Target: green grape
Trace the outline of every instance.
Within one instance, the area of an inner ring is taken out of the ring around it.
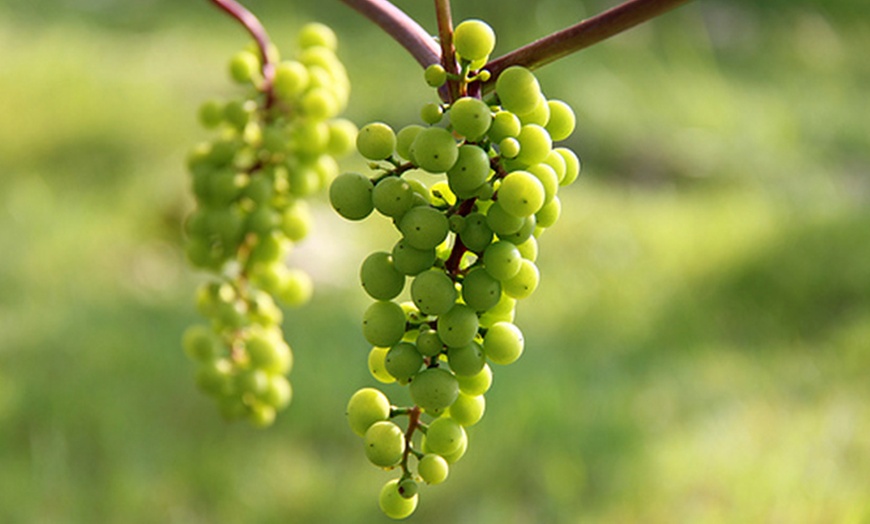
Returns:
[[[219,341],[210,329],[201,325],[195,325],[190,327],[184,332],[182,345],[186,353],[191,360],[199,362],[206,362],[214,360],[218,356],[219,350]]]
[[[549,122],[545,126],[553,141],[559,141],[564,140],[572,134],[576,125],[576,117],[571,107],[565,102],[558,100],[550,100],[548,103],[550,114]]]
[[[384,123],[380,122],[375,122],[366,125],[359,130],[356,142],[357,148],[361,155],[370,160],[383,160],[389,158],[395,150],[396,144],[396,136],[391,127]]]
[[[514,159],[519,155],[520,151],[520,142],[515,138],[509,137],[505,138],[499,142],[499,150],[500,154],[503,158],[510,159]]]
[[[521,299],[526,298],[534,292],[539,284],[540,274],[535,264],[528,260],[523,258],[521,261],[521,267],[515,276],[503,281],[503,287],[505,294],[517,299]]]
[[[450,372],[440,368],[429,368],[417,374],[410,383],[409,391],[413,402],[424,410],[431,411],[443,410],[451,405],[456,399],[459,393],[457,378]]]
[[[485,270],[493,277],[503,282],[515,276],[520,271],[522,257],[514,244],[506,241],[499,241],[490,245],[484,252],[483,258]]]
[[[440,315],[448,311],[455,304],[457,293],[453,280],[443,271],[439,269],[430,269],[419,274],[413,281],[411,287],[412,300],[422,313],[429,315]]]
[[[477,333],[479,327],[477,313],[470,307],[463,304],[455,304],[452,308],[438,318],[437,323],[437,332],[443,343],[449,347],[460,347],[469,344]]]
[[[516,299],[504,293],[503,293],[499,303],[493,308],[481,315],[480,320],[481,326],[488,328],[493,324],[501,321],[514,322],[515,314]]]
[[[392,253],[392,259],[394,268],[403,274],[413,276],[418,274],[434,265],[436,258],[436,253],[434,248],[422,250],[410,246],[405,239],[400,239],[393,248]]]
[[[327,146],[327,150],[329,154],[337,156],[343,156],[354,150],[358,130],[357,126],[349,120],[345,119],[336,119],[328,122],[329,136]]]
[[[507,235],[500,235],[499,238],[510,242],[517,246],[531,238],[536,229],[537,224],[535,215],[532,215],[523,219],[523,224],[517,232]]]
[[[449,347],[447,353],[448,362],[452,371],[458,376],[473,376],[480,372],[485,362],[486,357],[480,345],[475,342],[472,342],[464,346],[458,347]]]
[[[541,183],[544,189],[544,204],[549,203],[557,194],[559,186],[559,180],[556,171],[548,164],[542,162],[528,167],[526,171],[534,175]]]
[[[481,420],[485,411],[485,398],[483,395],[473,396],[469,396],[461,391],[456,400],[448,409],[448,413],[450,417],[458,422],[461,426],[466,427],[472,426]]]
[[[486,59],[492,52],[495,46],[495,34],[491,27],[486,23],[480,20],[470,19],[462,22],[454,28],[453,41],[456,51],[463,57],[471,61]]]
[[[457,162],[446,172],[450,189],[460,198],[470,198],[486,181],[490,173],[490,159],[484,149],[474,145],[464,145],[459,147]]]
[[[195,381],[196,385],[205,393],[212,396],[220,396],[229,394],[232,390],[232,365],[228,359],[217,359],[202,363],[196,372]]]
[[[536,164],[544,161],[552,149],[552,141],[550,136],[544,128],[535,124],[529,124],[523,126],[517,138],[520,144],[520,151],[516,158],[517,162],[525,166]]]
[[[443,66],[439,64],[431,64],[424,70],[424,78],[428,86],[438,88],[445,84],[447,80],[447,73]]]
[[[379,496],[379,507],[386,516],[393,519],[400,520],[408,517],[415,511],[418,501],[417,494],[409,499],[403,497],[398,490],[399,479],[393,479],[386,483],[381,490]]]
[[[517,115],[509,111],[502,110],[495,113],[488,133],[490,140],[495,143],[499,143],[508,138],[516,138],[519,134],[523,124]]]
[[[411,478],[406,478],[401,480],[398,486],[398,490],[401,496],[406,499],[409,499],[417,496],[418,492],[418,486],[415,480]]]
[[[377,381],[386,384],[396,382],[396,378],[389,374],[386,369],[386,356],[389,349],[380,347],[373,347],[369,353],[367,361],[369,372]]]
[[[507,212],[498,200],[487,209],[486,224],[491,231],[501,236],[511,234],[517,232],[524,225],[523,217],[516,216]]]
[[[449,465],[443,457],[434,453],[430,453],[424,455],[420,460],[417,467],[417,471],[422,480],[428,484],[433,485],[439,484],[445,481],[449,474]]]
[[[223,106],[219,101],[213,100],[209,100],[201,105],[198,114],[199,120],[202,126],[208,129],[213,129],[219,126],[223,120],[224,112]]]
[[[389,350],[386,356],[385,365],[387,372],[401,382],[406,382],[419,372],[423,364],[423,357],[413,344],[405,342],[400,342]]]
[[[249,101],[230,101],[224,108],[224,116],[225,120],[239,130],[242,130],[249,122],[255,105],[248,104]]]
[[[379,421],[385,421],[389,419],[391,407],[389,400],[382,392],[374,388],[364,388],[355,392],[351,397],[347,406],[346,413],[350,427],[358,436],[363,437],[370,426]]]
[[[525,114],[534,110],[540,99],[541,95],[540,85],[534,75],[526,68],[519,66],[511,66],[503,71],[498,77],[496,84],[496,91],[503,107],[507,110],[519,115]]]
[[[374,206],[381,213],[386,216],[394,218],[399,218],[413,206],[414,200],[414,192],[409,183],[402,178],[390,176],[380,180],[374,188],[372,195]]]
[[[467,273],[462,283],[462,297],[464,302],[470,307],[478,311],[485,311],[490,309],[498,303],[501,297],[501,283],[493,277],[482,267],[475,267]]]
[[[486,216],[478,212],[474,212],[466,216],[464,221],[463,228],[459,235],[461,241],[471,252],[480,253],[493,241],[493,231],[488,225]]]
[[[476,98],[470,97],[462,97],[455,101],[450,108],[449,113],[450,122],[454,130],[465,137],[470,141],[476,141],[485,135],[492,122],[492,114],[488,105]]]
[[[363,316],[363,334],[367,341],[375,346],[384,347],[390,347],[401,341],[405,331],[406,320],[404,311],[398,304],[388,301],[376,301],[368,307]]]
[[[300,102],[300,106],[303,112],[307,117],[319,120],[324,120],[332,117],[336,115],[340,112],[341,108],[333,92],[328,89],[320,87],[315,87],[304,94]]]
[[[537,240],[534,236],[530,236],[526,241],[516,245],[516,246],[523,258],[535,262],[538,255],[538,245]],[[540,220],[536,214],[539,226],[541,224]],[[552,205],[552,202],[545,207]],[[539,214],[539,215],[543,212],[543,208]]]
[[[263,395],[269,387],[269,376],[265,371],[257,369],[252,369],[241,372],[235,376],[235,389],[244,396],[246,394],[257,396]]]
[[[546,98],[542,95],[534,109],[530,112],[520,116],[520,120],[524,125],[529,124],[536,124],[543,127],[547,124],[550,118],[550,107]]]
[[[349,220],[360,220],[367,217],[374,209],[372,197],[374,186],[371,180],[366,176],[356,173],[345,173],[338,176],[330,186],[329,197],[332,207],[343,217]]]
[[[508,174],[503,180],[497,191],[498,203],[505,212],[517,217],[527,217],[533,215],[543,206],[545,198],[545,188],[538,178],[526,171],[515,171]]]
[[[581,164],[579,159],[574,152],[569,149],[560,147],[553,150],[560,154],[565,161],[566,165],[566,169],[565,176],[560,183],[563,187],[572,184],[579,176],[581,169]]]
[[[260,396],[260,400],[264,403],[278,410],[286,408],[290,403],[292,399],[292,388],[290,383],[284,376],[278,375],[271,375],[266,389]]]
[[[514,362],[521,356],[524,346],[523,334],[517,326],[508,322],[497,322],[488,329],[483,341],[484,350],[488,359],[494,363],[504,365],[510,364]]]
[[[304,25],[300,30],[298,37],[299,46],[304,49],[317,46],[321,46],[331,50],[336,50],[338,42],[335,34],[331,28],[321,23],[312,22]]]
[[[238,51],[232,58],[229,64],[229,70],[231,78],[239,83],[246,83],[251,81],[254,76],[258,73],[260,66],[260,61],[258,57],[249,51]]]
[[[560,184],[565,177],[567,165],[564,157],[559,152],[554,149],[554,150],[550,152],[543,162],[551,167],[554,171]]]
[[[276,410],[273,406],[260,404],[252,405],[248,415],[248,419],[255,427],[264,428],[272,425],[276,417]]]
[[[426,328],[420,330],[416,338],[416,348],[423,356],[433,357],[438,355],[444,349],[444,345],[438,336],[436,331],[430,328]]]
[[[297,242],[305,238],[310,231],[312,220],[308,205],[302,201],[298,201],[283,211],[280,224],[281,230],[287,237],[291,241]]]
[[[413,161],[411,154],[411,147],[415,139],[420,132],[425,129],[423,126],[414,124],[403,127],[397,134],[396,152],[403,158]]]
[[[365,452],[368,459],[376,466],[387,468],[397,465],[401,459],[405,446],[405,438],[401,429],[394,423],[390,421],[379,421],[374,423],[366,430],[364,438]]]
[[[430,127],[419,132],[411,145],[410,154],[419,167],[431,173],[445,173],[453,166],[458,158],[458,151],[455,140],[448,130],[436,127]]]
[[[425,104],[421,109],[420,114],[421,119],[427,124],[434,125],[438,123],[442,120],[444,111],[443,107],[439,104],[433,102]]]
[[[394,268],[390,254],[385,252],[377,252],[369,255],[362,264],[360,271],[361,284],[369,296],[377,300],[389,300],[399,295],[405,286],[405,276]]]
[[[426,434],[426,441],[429,450],[442,456],[452,454],[459,450],[462,445],[462,441],[467,439],[465,432],[461,425],[454,420],[448,417],[440,417],[431,422]]]
[[[296,269],[290,269],[286,274],[284,279],[277,291],[277,297],[285,304],[289,306],[296,307],[300,306],[308,302],[311,298],[313,294],[313,283],[310,276],[302,270]]]
[[[485,394],[491,387],[493,378],[492,371],[489,365],[486,363],[478,374],[471,376],[456,376],[459,387],[461,393],[468,396],[480,396]]]
[[[412,208],[401,217],[398,226],[404,238],[411,247],[422,250],[434,249],[445,240],[449,231],[448,219],[436,209],[426,206],[420,206]]]
[[[453,453],[444,455],[442,455],[449,464],[455,463],[461,459],[464,455],[467,450],[468,444],[468,439],[466,438],[461,440],[459,449]]]
[[[259,236],[263,236],[267,235],[278,225],[279,217],[275,211],[269,207],[264,206],[255,208],[248,216],[245,222],[245,228],[248,232],[253,233]]]
[[[540,227],[547,228],[552,226],[558,219],[561,213],[561,203],[558,197],[554,197],[551,201],[542,207],[535,216],[537,220],[537,225]]]

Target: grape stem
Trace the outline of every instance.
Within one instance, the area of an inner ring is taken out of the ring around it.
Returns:
[[[375,23],[407,50],[412,56],[423,68],[440,62],[440,49],[432,36],[414,20],[400,9],[387,0],[340,0],[344,3]]]
[[[408,426],[405,435],[405,447],[401,462],[402,471],[405,476],[409,473],[408,462],[408,458],[412,451],[412,438],[414,433],[420,426],[420,417],[422,412],[420,407],[415,405],[407,411],[409,418]]]
[[[455,58],[455,52],[453,44],[453,29],[451,9],[449,0],[435,0],[435,6],[441,52],[441,64],[447,72],[447,98],[446,102],[451,103],[461,96],[464,83],[461,79],[458,83],[456,79],[460,74]]]
[[[533,69],[567,56],[634,27],[688,2],[689,0],[629,0],[600,14],[533,42],[489,62],[483,67],[493,75],[485,84],[485,88],[491,88],[501,72],[513,65],[518,65]]]
[[[269,109],[274,102],[272,85],[274,77],[275,65],[272,55],[269,51],[271,45],[271,41],[264,27],[257,17],[236,0],[211,0],[211,2],[242,24],[255,41],[262,59],[262,72],[264,81],[261,90],[266,96],[265,108]]]

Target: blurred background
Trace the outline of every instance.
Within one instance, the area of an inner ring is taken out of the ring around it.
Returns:
[[[563,193],[563,218],[541,238],[542,286],[519,306],[517,322],[526,334],[526,353],[516,365],[497,369],[484,420],[470,431],[470,450],[441,486],[424,487],[414,523],[866,523],[870,521],[870,123],[870,26],[864,0],[700,1],[539,71],[546,95],[572,103],[580,125],[567,143],[584,159],[584,175]],[[288,313],[285,328],[296,357],[293,404],[268,431],[223,423],[212,401],[197,392],[178,339],[185,327],[198,321],[193,294],[202,277],[184,263],[180,225],[191,204],[183,159],[191,146],[209,136],[194,123],[200,101],[238,94],[227,78],[226,61],[248,41],[242,29],[203,0],[4,0],[0,6],[0,523],[382,523],[376,493],[391,475],[371,467],[343,417],[351,392],[374,382],[365,369],[366,346],[358,325],[367,300],[357,282],[357,265],[367,253],[392,246],[396,235],[380,217],[349,225],[319,202],[315,231],[290,262],[314,273],[318,292],[309,307]],[[291,54],[297,27],[316,18],[336,28],[354,88],[349,116],[358,124],[380,119],[396,127],[416,122],[420,105],[435,99],[415,62],[378,29],[336,0],[248,1],[286,54]],[[612,1],[454,1],[454,19],[486,18],[498,33],[497,55],[616,4]],[[435,32],[431,2],[402,0],[398,4]],[[361,170],[361,159],[350,158],[343,167]]]

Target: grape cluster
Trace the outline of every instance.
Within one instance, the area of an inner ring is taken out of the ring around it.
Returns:
[[[363,314],[362,332],[373,347],[367,360],[371,374],[380,382],[407,385],[413,406],[397,407],[377,388],[360,388],[349,401],[346,412],[351,429],[364,440],[366,457],[377,467],[402,470],[399,477],[385,484],[380,494],[380,507],[386,515],[400,520],[416,510],[418,481],[436,485],[446,479],[451,464],[462,458],[468,444],[466,428],[479,422],[485,411],[484,395],[492,384],[491,364],[506,365],[518,360],[524,350],[523,332],[513,323],[516,301],[533,294],[539,282],[537,238],[559,218],[561,206],[557,190],[577,180],[581,162],[570,149],[552,146],[575,130],[575,114],[565,102],[545,99],[535,75],[524,67],[509,67],[496,79],[494,95],[481,100],[479,84],[491,77],[483,67],[494,47],[495,36],[490,26],[478,20],[467,20],[457,26],[453,36],[460,73],[451,75],[442,65],[432,65],[424,71],[427,84],[440,89],[445,83],[458,94],[446,103],[425,104],[420,114],[426,125],[411,124],[395,132],[386,124],[378,121],[360,128],[356,143],[358,151],[372,162],[375,176],[347,172],[334,179],[329,192],[331,204],[340,215],[349,220],[363,220],[375,210],[391,220],[402,236],[389,251],[374,252],[361,263],[360,278],[364,290],[374,301]],[[400,302],[409,280],[410,301]],[[409,420],[404,429],[395,421],[403,416]],[[428,173],[417,178],[408,175],[417,172]]]
[[[326,187],[339,172],[335,157],[352,151],[357,129],[351,121],[335,118],[346,106],[350,85],[344,67],[335,55],[336,35],[323,24],[308,24],[299,35],[300,52],[295,60],[280,60],[273,47],[267,60],[253,48],[240,51],[230,60],[229,71],[233,80],[250,88],[243,98],[222,102],[209,100],[198,113],[203,127],[217,131],[215,138],[193,149],[188,161],[196,207],[185,223],[187,237],[186,254],[193,266],[209,271],[213,277],[198,290],[197,306],[211,324],[191,326],[183,335],[183,348],[197,365],[196,382],[200,389],[217,400],[221,411],[228,419],[246,418],[256,426],[268,426],[291,399],[291,386],[286,376],[293,364],[292,354],[281,329],[283,314],[277,303],[295,307],[306,302],[312,293],[312,279],[303,271],[286,267],[285,259],[295,243],[305,238],[311,226],[311,216],[305,198]]]

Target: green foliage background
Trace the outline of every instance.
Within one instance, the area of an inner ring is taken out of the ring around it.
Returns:
[[[870,176],[867,88],[870,83],[870,27],[862,0],[763,2],[703,1],[539,71],[546,94],[573,104],[580,123],[570,142],[586,162],[584,176],[564,193],[564,218],[541,239],[542,287],[519,307],[518,323],[527,334],[527,352],[515,366],[497,369],[485,419],[471,431],[470,450],[444,485],[424,488],[415,522],[492,523],[751,522],[870,523]],[[223,423],[211,402],[194,391],[192,369],[179,348],[180,333],[197,319],[192,296],[200,277],[184,265],[180,224],[191,205],[182,163],[187,149],[206,136],[193,121],[200,100],[236,93],[226,78],[225,61],[247,41],[242,31],[204,1],[8,0],[0,6],[0,522],[117,523],[368,523],[385,521],[376,507],[376,492],[389,475],[371,468],[342,417],[346,400],[356,388],[370,384],[358,319],[367,300],[356,282],[357,264],[368,252],[391,245],[394,234],[385,220],[346,224],[320,204],[316,231],[290,262],[313,271],[319,291],[311,306],[288,314],[286,330],[296,353],[294,404],[268,432]],[[249,1],[285,50],[300,24],[316,18],[336,27],[354,86],[349,116],[360,124],[377,118],[398,127],[416,121],[418,107],[433,98],[413,60],[377,29],[338,2]],[[486,17],[499,34],[499,53],[613,5],[602,1],[455,2],[454,18]],[[430,2],[398,2],[435,31]],[[347,169],[362,169],[359,158],[344,162]]]

